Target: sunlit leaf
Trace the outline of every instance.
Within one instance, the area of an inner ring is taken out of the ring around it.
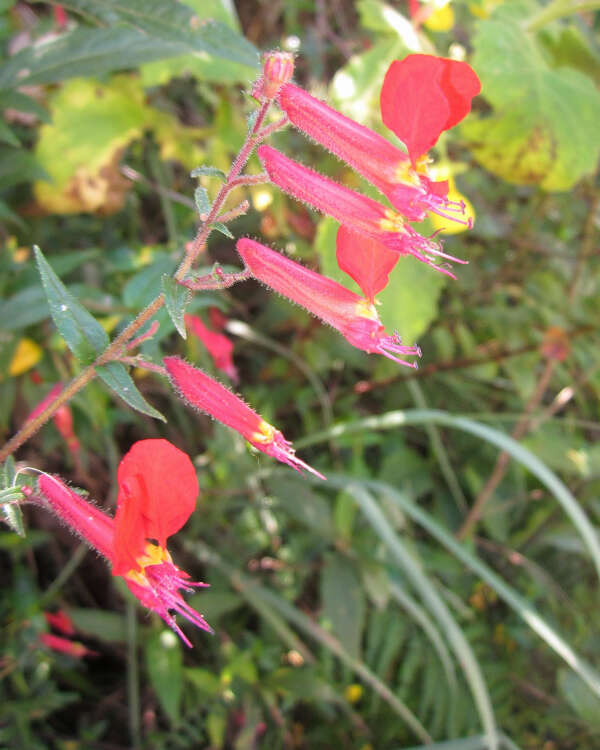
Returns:
[[[526,31],[523,24],[526,12],[521,3],[505,3],[488,19],[481,22],[474,40],[475,53],[471,63],[482,81],[482,93],[493,108],[493,115],[468,120],[462,128],[476,157],[486,168],[510,182],[518,184],[538,184],[546,190],[568,190],[583,176],[594,171],[600,154],[598,123],[600,119],[600,96],[592,80],[579,71],[565,67],[551,68],[545,51],[533,34]]]

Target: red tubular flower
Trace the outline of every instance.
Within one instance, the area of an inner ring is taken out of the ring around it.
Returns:
[[[239,379],[238,374],[232,359],[233,348],[233,344],[229,338],[223,334],[209,329],[204,324],[201,318],[189,314],[185,316],[185,323],[204,345],[213,359],[216,368],[223,371],[233,382],[237,383]]]
[[[423,173],[424,165],[413,168],[409,156],[377,133],[347,117],[293,84],[285,84],[279,95],[279,102],[292,124],[344,161],[378,188],[409,221],[422,221],[430,210],[458,222],[464,210],[462,204],[447,200],[448,182],[433,182]]]
[[[334,281],[306,268],[275,251],[251,239],[244,238],[237,241],[236,247],[246,265],[257,279],[284,296],[292,300],[338,330],[352,345],[369,353],[379,353],[401,364],[416,368],[416,363],[408,363],[394,355],[421,356],[420,348],[403,346],[397,333],[390,337],[386,334],[373,304]]]
[[[78,452],[80,448],[80,444],[74,433],[73,426],[73,420],[70,408],[65,404],[56,411],[52,418],[59,432],[67,444],[68,449],[74,454]],[[51,402],[62,392],[63,388],[62,383],[56,383],[49,392],[27,417],[25,421],[30,421],[42,413]]]
[[[417,164],[418,159],[434,146],[442,132],[451,128],[466,116],[471,108],[471,100],[481,91],[481,84],[476,74],[467,63],[429,55],[415,54],[392,63],[386,74],[380,96],[381,113],[384,124],[398,136],[406,146],[413,165]]]
[[[164,439],[137,441],[120,463],[117,476],[119,488],[116,514],[113,518],[85,500],[56,477],[43,474],[37,482],[44,501],[69,527],[112,563],[112,574],[123,576],[131,592],[147,607],[153,610],[179,635],[186,645],[192,646],[177,624],[171,611],[180,614],[202,629],[212,632],[210,627],[201,616],[185,602],[179,590],[189,591],[207,584],[189,581],[189,575],[174,565],[166,546],[166,539],[182,527],[195,507],[198,486],[194,468],[188,456]]]
[[[60,610],[54,613],[48,612],[43,613],[46,620],[49,625],[65,635],[75,635],[75,628],[71,619],[64,611]]]
[[[74,641],[63,637],[48,633],[42,633],[39,637],[41,642],[47,647],[58,652],[67,654],[75,658],[81,659],[86,656],[98,656],[98,653],[88,648],[80,642]]]
[[[194,367],[177,357],[167,357],[163,361],[174,387],[186,402],[240,433],[254,447],[299,471],[306,470],[322,479],[326,478],[296,456],[290,442],[286,440],[282,433],[267,422],[234,393],[199,369]]]
[[[447,275],[456,278],[449,270],[435,263],[435,256],[461,263],[465,262],[443,252],[439,243],[429,238],[425,238],[412,229],[400,214],[371,199],[344,186],[288,158],[272,147],[262,145],[256,151],[272,182],[292,196],[331,216],[355,232],[366,235],[384,244],[388,249],[403,255],[409,254]]]

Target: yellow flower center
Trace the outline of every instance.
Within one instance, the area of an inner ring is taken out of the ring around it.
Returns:
[[[273,442],[275,436],[276,430],[273,426],[266,422],[267,421],[262,420],[259,425],[258,431],[252,434],[252,442],[262,444],[268,444]]]
[[[406,160],[399,163],[396,168],[395,173],[395,181],[401,183],[410,185],[419,186],[420,182],[418,174],[412,166],[410,160]],[[421,157],[420,161],[424,157]]]
[[[379,223],[380,229],[385,232],[391,232],[402,233],[404,232],[405,220],[402,215],[390,209],[386,209],[385,214],[385,218],[381,219]]]
[[[161,564],[165,562],[172,563],[172,558],[166,548],[157,545],[150,542],[146,542],[144,553],[135,559],[142,570],[130,570],[125,577],[143,586],[148,583],[144,570],[148,566]]]
[[[366,318],[370,320],[379,321],[379,317],[375,308],[373,304],[366,299],[360,299],[356,306],[356,315],[360,317]]]

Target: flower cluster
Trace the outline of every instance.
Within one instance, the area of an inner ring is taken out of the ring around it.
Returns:
[[[207,584],[189,581],[189,575],[175,565],[166,547],[166,540],[183,526],[195,508],[198,486],[195,470],[188,456],[166,440],[152,439],[136,442],[119,463],[117,475],[118,486],[117,509],[114,518],[87,501],[55,476],[42,475],[38,481],[38,494],[30,496],[32,500],[48,508],[112,564],[112,573],[123,577],[129,589],[143,605],[157,613],[180,637],[187,646],[192,645],[176,622],[173,613],[179,613],[201,629],[211,632],[211,628],[201,616],[185,602],[179,590],[190,592]]]
[[[251,276],[332,326],[353,346],[365,352],[379,354],[408,367],[417,367],[413,358],[422,356],[419,347],[404,345],[397,333],[387,334],[376,310],[376,296],[385,288],[401,256],[411,256],[449,276],[453,276],[444,261],[464,262],[445,253],[436,237],[424,237],[411,226],[432,212],[445,220],[466,224],[464,203],[449,199],[449,183],[432,180],[427,153],[442,133],[457,124],[470,110],[472,98],[481,90],[478,78],[466,63],[425,55],[412,55],[391,65],[385,77],[380,98],[382,122],[404,143],[404,151],[370,129],[356,123],[291,83],[294,61],[289,53],[272,52],[265,55],[263,73],[251,90],[261,107],[224,187],[211,208],[201,216],[207,227],[243,213],[244,207],[218,215],[228,190],[245,181],[239,175],[253,148],[287,121],[338,157],[373,184],[392,205],[380,203],[306,167],[265,143],[256,150],[268,178],[286,193],[340,221],[336,242],[337,263],[359,286],[362,296],[250,238],[239,239],[236,248],[246,268],[240,273],[227,274],[217,266],[211,275],[185,279],[202,242],[194,241],[175,279],[190,289],[224,289]],[[168,538],[180,530],[194,510],[199,490],[195,470],[188,456],[164,439],[137,441],[119,463],[117,507],[114,517],[96,507],[54,475],[42,474],[35,490],[22,491],[32,501],[47,507],[110,562],[114,576],[121,576],[140,603],[156,613],[190,646],[174,617],[177,613],[205,631],[212,630],[200,614],[180,594],[203,586],[175,565],[166,546]],[[184,401],[238,432],[252,447],[300,471],[326,478],[296,455],[291,443],[230,389],[179,357],[167,356],[161,366],[153,363],[151,368],[166,376]],[[200,316],[185,315],[185,324],[211,355],[215,366],[236,383],[239,377],[232,358],[233,344],[222,331],[227,320],[214,308],[208,326]],[[44,633],[42,640],[47,646],[78,656],[93,653],[65,637],[75,633],[71,623],[61,615],[47,615],[48,623],[63,634]],[[72,454],[78,456],[79,444],[74,433],[72,416],[66,405],[54,413],[55,423]],[[30,424],[63,393],[59,383],[29,416]],[[285,117],[273,125],[263,125],[267,108],[276,99]],[[128,340],[127,350],[154,334],[156,321],[146,334]],[[122,360],[135,365],[141,360],[126,357],[126,349],[121,350]],[[218,170],[207,167],[199,174],[211,174]]]

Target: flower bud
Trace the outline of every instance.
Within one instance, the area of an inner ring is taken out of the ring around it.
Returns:
[[[263,81],[262,94],[265,99],[273,99],[277,94],[281,86],[291,80],[294,70],[294,58],[292,54],[287,52],[271,51],[265,54],[263,60]]]

